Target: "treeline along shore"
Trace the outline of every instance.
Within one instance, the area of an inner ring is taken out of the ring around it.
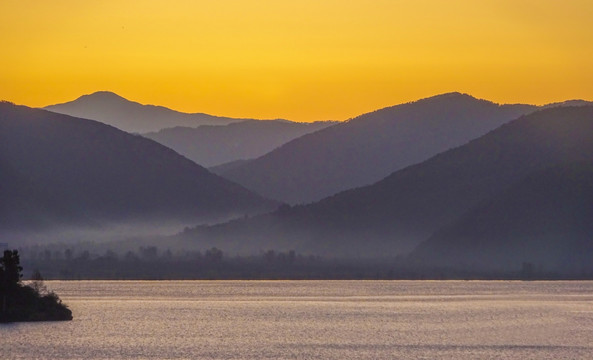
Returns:
[[[515,270],[506,272],[490,272],[419,266],[404,257],[362,258],[341,258],[300,254],[294,251],[283,251],[267,250],[251,256],[230,255],[215,247],[200,251],[160,249],[155,246],[142,246],[137,249],[120,252],[111,250],[95,251],[82,248],[47,248],[35,247],[22,249],[23,261],[27,268],[41,271],[46,279],[75,280],[97,279],[102,280],[180,280],[268,279],[272,280],[289,279],[384,279],[518,279],[525,280],[548,279],[593,279],[593,273],[560,273],[547,271],[540,265],[527,262],[519,264]]]

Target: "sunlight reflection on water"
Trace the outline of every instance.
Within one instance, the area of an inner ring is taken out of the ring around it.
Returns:
[[[593,352],[593,282],[364,281],[52,281],[47,284],[73,309],[74,321],[59,323],[36,323],[1,325],[0,358],[49,359],[297,359],[309,358],[330,359],[467,359],[486,358],[509,359],[588,359]]]

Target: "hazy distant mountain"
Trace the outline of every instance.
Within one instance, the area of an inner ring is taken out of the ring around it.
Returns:
[[[210,169],[208,170],[216,174],[220,174],[225,173],[237,167],[239,167],[243,166],[249,162],[253,161],[253,159],[249,159],[245,160],[238,160],[232,161],[218,165],[207,168]]]
[[[301,252],[356,256],[376,256],[407,252],[442,227],[455,221],[463,214],[479,204],[500,194],[532,173],[559,164],[590,160],[593,156],[593,106],[552,108],[521,117],[465,145],[445,152],[419,164],[405,168],[372,185],[343,192],[309,205],[292,207],[284,206],[272,214],[207,228],[199,228],[182,234],[184,238],[245,251],[257,249],[294,249]]]
[[[124,132],[102,123],[0,102],[0,200],[0,228],[7,229],[49,228],[67,224],[101,224],[105,222],[149,221],[164,222],[170,220],[192,222],[237,216],[268,210],[277,206],[275,202],[268,201],[242,187],[211,173],[168,148],[151,140]]]
[[[593,102],[577,99],[573,100],[569,100],[561,102],[552,103],[541,106],[540,108],[545,109],[556,107],[577,106],[586,106],[593,105]]]
[[[105,91],[101,91],[88,95],[84,95],[75,100],[65,103],[48,106],[44,109],[81,118],[96,120],[128,132],[141,133],[156,131],[166,128],[181,126],[195,127],[203,125],[223,125],[247,119],[239,119],[220,117],[199,113],[192,114],[175,111],[161,106],[145,105],[128,100],[114,93]]]
[[[506,191],[470,211],[452,225],[444,228],[418,247],[413,253],[411,258],[428,266],[434,267],[441,266],[477,270],[491,270],[505,271],[521,269],[523,263],[531,263],[534,270],[547,272],[561,270],[579,273],[585,269],[589,271],[593,269],[593,179],[593,163],[589,161],[584,163],[572,163],[546,169],[532,174]]]
[[[147,133],[143,135],[172,149],[201,165],[209,167],[237,160],[256,158],[295,138],[327,127],[337,122],[330,122],[298,123],[281,120],[267,121],[250,120],[222,126],[202,126],[195,128],[179,127],[163,129],[158,132]]]
[[[293,204],[314,201],[341,191],[375,182],[395,171],[427,159],[450,148],[461,145],[521,115],[534,111],[537,107],[528,105],[499,105],[458,93],[449,93],[376,111],[298,138],[253,161],[220,174],[265,196]]]

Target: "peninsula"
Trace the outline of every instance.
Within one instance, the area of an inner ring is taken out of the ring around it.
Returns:
[[[17,250],[5,250],[2,258],[0,258],[0,323],[32,321],[57,321],[72,320],[72,313],[53,291],[48,291],[44,285],[40,275],[37,271],[31,284],[25,285],[21,282],[22,274],[22,268],[20,265],[20,258]]]

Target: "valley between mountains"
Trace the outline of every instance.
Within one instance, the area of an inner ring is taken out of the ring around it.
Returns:
[[[139,104],[108,92],[99,92],[62,104],[35,109],[4,102],[0,104],[0,236],[13,247],[49,246],[66,248],[87,242],[97,249],[155,246],[164,249],[221,249],[230,256],[248,256],[269,250],[335,259],[397,259],[398,265],[412,269],[453,269],[470,273],[501,273],[515,271],[528,264],[559,274],[593,273],[593,179],[593,103],[575,100],[540,106],[525,104],[497,104],[460,93],[448,93],[367,113],[347,120],[297,123],[286,120],[229,119],[205,114],[187,114],[156,106]]]

